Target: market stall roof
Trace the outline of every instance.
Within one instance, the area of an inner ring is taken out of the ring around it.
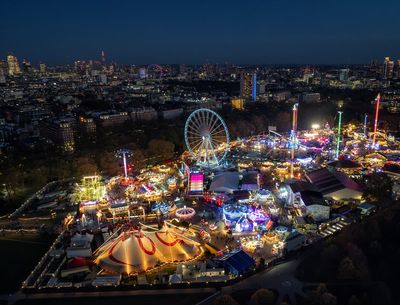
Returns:
[[[211,183],[210,188],[209,190],[215,192],[221,192],[232,193],[233,191],[238,189],[239,185],[239,173],[237,172],[232,172],[229,171],[225,172],[217,173],[214,177]]]
[[[337,168],[358,168],[362,166],[357,162],[352,160],[345,159],[343,160],[338,160],[332,161],[327,164],[327,166],[331,166]]]
[[[309,191],[301,191],[300,194],[302,200],[306,206],[317,205],[325,205],[325,201],[321,192]]]
[[[349,189],[361,192],[362,190],[361,186],[345,174],[338,172],[334,170],[329,170],[326,168],[320,168],[322,169],[315,170],[307,173],[306,176],[307,180],[311,183],[321,192],[325,195],[330,193],[344,189]]]
[[[216,259],[218,261],[227,269],[231,272],[233,273],[242,274],[249,270],[255,266],[255,262],[253,258],[246,253],[241,249],[237,249],[224,255],[223,256]]]
[[[296,193],[306,191],[317,191],[316,187],[314,185],[307,181],[303,180],[298,180],[293,179],[289,180],[286,180],[285,183],[286,184],[290,187],[293,193]]]
[[[250,172],[246,172],[243,176],[242,183],[242,187],[240,187],[244,190],[254,190],[258,189],[258,172],[254,171],[248,171]]]

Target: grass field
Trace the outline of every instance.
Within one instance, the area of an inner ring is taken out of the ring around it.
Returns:
[[[32,270],[44,253],[48,250],[51,240],[45,239],[35,236],[14,236],[0,237],[0,247],[1,251],[0,258],[2,262],[0,265],[1,282],[0,289],[0,293],[8,293],[16,291],[19,289],[22,282]]]

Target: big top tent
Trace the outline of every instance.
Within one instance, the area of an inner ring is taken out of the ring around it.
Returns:
[[[163,264],[187,261],[197,257],[201,252],[199,245],[194,236],[190,233],[174,227],[172,228],[165,226],[160,230],[143,229],[135,230],[130,230],[123,232],[116,238],[105,243],[99,250],[95,260],[96,264],[105,270],[112,273],[120,273],[124,272],[132,274],[148,270]]]

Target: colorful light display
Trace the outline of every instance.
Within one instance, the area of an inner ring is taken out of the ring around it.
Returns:
[[[295,149],[298,144],[297,141],[297,121],[298,109],[298,105],[297,103],[293,106],[292,125],[292,129],[290,138],[291,138],[291,163],[291,168],[290,175],[292,179],[293,177],[293,168],[295,153]]]
[[[116,157],[122,158],[123,162],[124,172],[124,176],[127,177],[128,175],[128,169],[127,158],[131,157],[132,156],[132,152],[130,150],[126,149],[119,149],[116,154],[118,156]]]
[[[203,192],[204,174],[199,172],[194,172],[190,174],[189,183],[189,192],[194,193],[201,193]]]
[[[338,111],[339,116],[338,123],[338,130],[337,137],[336,154],[336,158],[337,160],[339,156],[340,142],[341,130],[342,114],[343,113],[342,111]]]
[[[181,220],[188,220],[192,218],[195,214],[195,210],[192,208],[184,206],[185,207],[177,209],[175,215]]]
[[[151,208],[151,210],[154,214],[155,213],[158,211],[159,211],[164,215],[168,214],[168,213],[170,209],[170,205],[166,202],[158,202],[154,204],[153,204]]]
[[[232,221],[232,220],[236,220],[243,216],[247,211],[247,206],[243,204],[227,204],[223,206],[223,211],[225,219]]]
[[[259,223],[261,222],[265,222],[269,220],[269,218],[268,216],[263,210],[259,209],[255,209],[249,213],[248,216],[248,217],[251,221]]]
[[[379,93],[376,99],[375,119],[374,124],[374,131],[373,136],[372,147],[375,148],[376,138],[377,128],[379,112],[380,102],[380,95]]]

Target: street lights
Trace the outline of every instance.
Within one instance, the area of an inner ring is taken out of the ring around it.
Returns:
[[[86,215],[83,213],[81,217],[81,222],[83,227],[87,226],[86,225]]]
[[[100,228],[100,222],[102,215],[102,213],[99,209],[96,214],[98,223],[98,227]]]

